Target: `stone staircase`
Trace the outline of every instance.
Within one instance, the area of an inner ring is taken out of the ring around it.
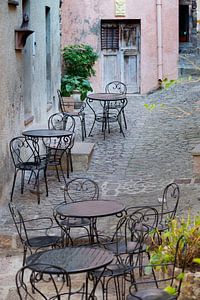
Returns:
[[[195,48],[193,44],[191,43],[181,43],[179,47],[179,67],[178,65],[179,73],[179,77],[196,76],[200,76],[200,37],[198,33],[197,36],[197,45]]]

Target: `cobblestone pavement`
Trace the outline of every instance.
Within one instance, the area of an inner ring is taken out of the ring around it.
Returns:
[[[126,112],[128,128],[125,132],[125,139],[119,132],[119,128],[117,124],[111,124],[111,134],[106,133],[106,138],[104,141],[100,124],[95,125],[92,137],[87,137],[86,142],[95,142],[95,146],[92,156],[90,165],[88,171],[71,173],[70,178],[84,175],[93,179],[98,182],[101,190],[101,198],[110,200],[114,199],[127,205],[154,204],[162,194],[163,189],[167,183],[176,180],[180,185],[181,196],[180,201],[179,212],[186,213],[190,206],[193,214],[200,210],[200,185],[193,180],[191,151],[200,141],[200,101],[199,97],[200,91],[200,87],[199,83],[184,84],[176,85],[166,90],[160,90],[145,96],[136,95],[130,96]],[[53,172],[49,171],[48,183],[49,187],[49,197],[45,198],[45,192],[41,196],[41,205],[37,204],[36,196],[29,191],[29,187],[26,186],[24,195],[20,195],[19,184],[15,190],[14,201],[26,216],[52,215],[52,207],[63,200],[63,182],[60,183],[56,180]],[[8,198],[0,213],[0,234],[14,235],[15,231],[7,207]],[[114,218],[106,218],[101,221],[101,226],[104,231],[110,230],[114,225]],[[91,111],[87,108],[87,128],[88,132],[92,122],[92,116]],[[156,103],[154,109],[150,111],[143,105],[146,103],[151,104]]]

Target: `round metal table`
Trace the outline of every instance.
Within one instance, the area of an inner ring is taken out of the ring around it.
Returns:
[[[35,272],[42,272],[48,274],[58,274],[58,269],[49,268],[45,268],[44,265],[51,265],[60,268],[64,269],[70,275],[78,273],[86,273],[86,284],[85,299],[93,299],[96,287],[99,281],[101,276],[100,276],[98,281],[94,285],[89,294],[88,289],[89,272],[101,268],[102,268],[101,275],[102,275],[104,271],[106,266],[111,263],[114,258],[114,254],[107,250],[103,249],[99,247],[87,247],[69,247],[40,252],[31,255],[26,259],[26,263],[29,267],[29,268]]]
[[[25,136],[36,138],[45,138],[58,137],[68,136],[72,134],[72,132],[64,130],[60,130],[42,129],[33,129],[31,130],[24,131],[21,133]]]
[[[93,200],[89,201],[84,201],[69,203],[65,203],[57,207],[56,210],[60,215],[68,217],[87,218],[95,218],[108,216],[115,215],[124,211],[125,207],[125,205],[117,202],[116,201],[106,200]]]
[[[98,235],[98,233],[96,225],[97,218],[115,215],[121,214],[125,209],[125,205],[111,200],[92,200],[90,201],[82,201],[62,204],[56,207],[56,211],[60,216],[68,218],[72,217],[75,218],[88,218],[90,221],[90,241],[92,245],[96,236],[97,242],[99,242]]]

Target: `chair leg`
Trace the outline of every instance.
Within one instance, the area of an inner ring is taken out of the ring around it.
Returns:
[[[118,123],[120,128],[120,131],[123,135],[125,138],[125,135],[122,128],[121,120],[118,119]]]
[[[95,121],[94,119],[92,126],[88,135],[89,136],[91,136],[91,132],[92,133],[95,122]]]
[[[66,185],[66,182],[67,184],[66,179],[64,175],[63,169],[60,161],[60,168],[62,175],[62,176]],[[70,166],[67,166],[67,179],[69,176],[69,170],[68,167]],[[67,159],[67,161],[68,161],[68,160]]]
[[[83,117],[81,120],[81,128],[82,136],[82,140],[83,142],[86,136],[85,123],[85,121]]]
[[[48,186],[47,182],[46,169],[44,169],[44,176],[46,189],[46,197],[48,197]]]
[[[124,110],[123,108],[122,112],[123,120],[124,118],[125,129],[127,129],[127,124]]]
[[[73,164],[72,160],[71,149],[69,149],[69,151],[67,155],[68,155],[69,162],[70,164],[71,172],[73,172]]]
[[[59,182],[60,182],[60,178],[59,174],[58,167],[59,166],[55,165],[57,176]]]
[[[37,190],[37,194],[38,204],[40,204],[40,195],[39,182],[39,172],[38,170],[36,177]]]
[[[33,171],[31,171],[28,182],[29,185],[30,182],[32,177]]]
[[[24,183],[25,171],[22,170],[21,175],[21,194],[23,194],[24,190]]]
[[[28,247],[24,246],[23,259],[22,267],[23,266],[24,266],[26,262],[26,260],[27,248]]]
[[[12,202],[14,190],[16,180],[17,172],[19,171],[15,171],[14,178],[13,179],[13,183],[11,192],[10,201]]]
[[[85,139],[87,136],[86,129],[85,116],[82,121],[83,122],[84,134]]]

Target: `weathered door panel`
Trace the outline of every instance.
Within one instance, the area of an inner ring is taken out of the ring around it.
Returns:
[[[119,65],[119,57],[118,53],[111,52],[109,53],[104,53],[103,56],[103,84],[105,88],[106,84],[112,81],[116,80],[120,80],[121,77]]]
[[[139,80],[140,76],[140,51],[139,53],[140,45],[140,24],[128,24],[118,23],[118,30],[119,34],[117,42],[116,39],[116,32],[114,37],[115,41],[114,46],[118,42],[118,47],[118,49],[102,49],[103,71],[103,86],[112,81],[117,80],[124,82],[127,86],[128,93],[138,93],[140,90],[140,84]],[[109,23],[109,28],[113,27],[116,30],[117,22],[113,23]],[[110,37],[111,40],[111,35],[109,31]],[[109,40],[107,44],[109,44]]]
[[[129,93],[134,93],[139,92],[138,78],[138,71],[139,73],[138,66],[138,59],[137,55],[124,55],[124,67],[123,71],[124,75],[124,79],[123,82],[125,82]]]

